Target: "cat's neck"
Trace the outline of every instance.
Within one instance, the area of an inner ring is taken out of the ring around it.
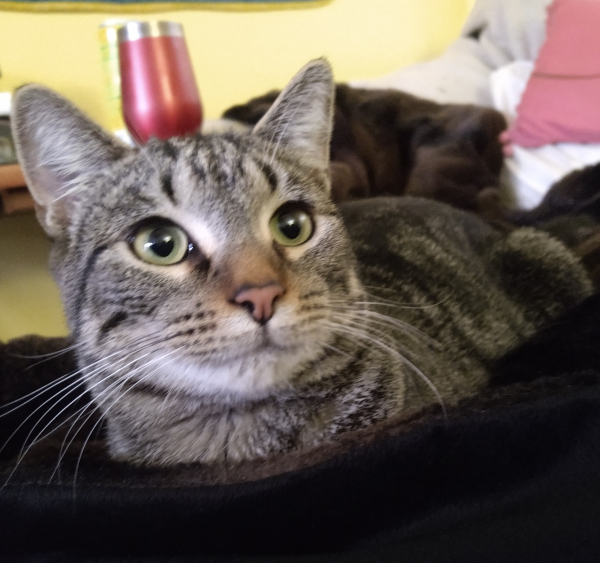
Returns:
[[[354,357],[325,355],[317,360],[319,367],[316,372],[313,364],[297,372],[295,383],[259,398],[245,399],[240,397],[207,395],[198,398],[188,394],[164,393],[142,386],[127,390],[112,411],[108,435],[109,446],[114,456],[137,462],[159,464],[231,461],[264,457],[272,453],[312,447],[340,432],[361,427],[388,416],[402,406],[397,399],[403,393],[389,393],[388,385],[399,385],[403,379],[393,375],[393,368],[364,372],[365,361],[371,363],[376,352],[363,347]]]

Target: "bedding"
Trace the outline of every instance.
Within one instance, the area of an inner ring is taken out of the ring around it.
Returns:
[[[520,65],[531,65],[535,62],[546,39],[547,11],[553,0],[477,0],[459,38],[440,56],[429,61],[408,66],[381,77],[350,82],[351,86],[363,88],[386,88],[397,89],[441,103],[474,104],[493,108],[502,112],[510,125],[516,117],[516,108],[529,76]],[[599,161],[596,156],[600,150],[598,144],[570,143],[546,144],[539,148],[527,148],[515,146],[513,155],[507,159],[501,176],[504,189],[512,195],[514,205],[528,209],[537,206],[553,183],[570,172]],[[591,0],[593,10],[598,4]]]
[[[352,199],[388,195],[411,195],[440,200],[459,208],[479,213],[491,220],[500,213],[500,173],[503,157],[498,135],[507,127],[503,116],[495,110],[464,104],[440,104],[399,91],[355,88],[339,83],[336,87],[333,135],[330,150],[331,155],[330,172],[333,200],[338,203]],[[279,92],[272,92],[226,110],[223,117],[238,123],[253,125],[262,117],[275,99]]]
[[[490,73],[516,60],[535,60],[546,36],[545,30],[546,10],[553,0],[477,0],[457,40],[437,58],[405,67],[381,77],[351,81],[350,86],[362,88],[387,88],[398,89],[442,103],[471,103],[490,107],[492,101],[489,81]]]
[[[505,170],[508,181],[514,189],[516,207],[530,209],[539,205],[550,186],[572,171],[600,162],[600,143],[590,143],[562,142],[528,148],[516,144],[512,146],[512,156],[505,159]],[[509,124],[513,124],[517,118],[517,109],[535,64],[530,61],[515,61],[492,73],[490,77],[491,90],[495,109],[501,112]]]

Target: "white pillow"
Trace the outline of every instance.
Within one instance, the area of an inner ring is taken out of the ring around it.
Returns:
[[[489,83],[490,70],[478,57],[476,53],[478,47],[473,40],[461,38],[454,42],[439,58],[407,66],[391,73],[374,79],[352,81],[350,85],[357,88],[384,89],[394,89],[399,90],[441,103],[479,104],[477,105],[491,106],[492,101],[490,96]]]
[[[545,38],[546,30],[547,8],[554,0],[477,0],[460,35],[467,37],[477,35],[480,46],[482,60],[493,70],[517,60],[535,60]]]

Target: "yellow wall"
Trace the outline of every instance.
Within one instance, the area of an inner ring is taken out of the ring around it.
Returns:
[[[49,244],[37,222],[33,213],[24,214],[0,218],[0,340],[4,340],[24,334],[35,333],[49,336],[66,334],[67,330],[57,289],[47,270]]]
[[[325,55],[331,61],[339,81],[380,75],[412,62],[437,55],[456,36],[473,0],[332,0],[327,4],[316,8],[267,11],[226,12],[220,11],[183,11],[137,16],[129,14],[44,14],[0,11],[0,91],[11,89],[25,82],[41,82],[65,94],[97,120],[106,123],[103,77],[97,35],[98,24],[111,17],[138,19],[172,19],[183,23],[205,107],[207,117],[216,117],[229,106],[283,84],[309,59]]]
[[[25,82],[41,82],[63,93],[105,126],[109,120],[105,100],[104,79],[97,36],[98,24],[111,17],[135,19],[169,19],[183,22],[207,117],[217,117],[225,108],[276,87],[282,87],[305,62],[314,57],[325,56],[331,61],[338,81],[378,76],[410,63],[438,55],[456,36],[474,0],[333,0],[317,8],[256,12],[181,11],[137,17],[131,14],[44,14],[0,11],[0,91],[9,90]],[[0,218],[0,341],[30,332],[47,335],[64,334],[66,330],[56,290],[46,270],[47,244],[31,213],[16,217]]]

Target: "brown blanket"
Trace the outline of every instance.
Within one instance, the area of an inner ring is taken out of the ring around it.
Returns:
[[[330,167],[334,200],[338,202],[365,197],[387,195],[411,195],[437,199],[491,218],[498,217],[499,195],[499,176],[503,158],[498,136],[506,127],[504,117],[496,110],[469,105],[442,105],[398,91],[357,89],[341,84],[336,86],[335,117],[331,149],[331,163]],[[254,125],[265,113],[279,93],[271,92],[225,111],[224,117]]]

